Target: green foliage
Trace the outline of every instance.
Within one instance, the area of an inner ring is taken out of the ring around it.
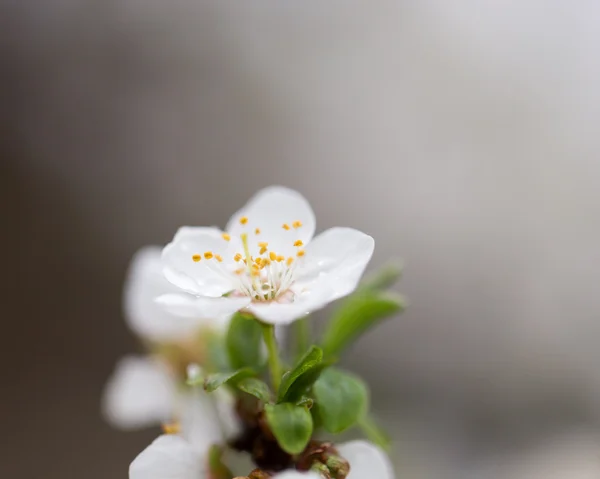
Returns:
[[[323,372],[312,388],[316,403],[316,413],[319,417],[319,422],[328,432],[339,433],[354,425],[366,414],[368,406],[368,389],[362,380],[356,376],[335,368],[329,368]]]
[[[396,262],[390,262],[378,270],[364,278],[357,289],[359,292],[369,290],[371,291],[384,290],[394,285],[402,276],[402,264],[397,260]]]
[[[240,313],[235,313],[231,320],[226,338],[226,347],[229,360],[232,368],[237,369],[245,367],[259,368],[263,360],[261,345],[262,331],[261,325],[255,319],[247,317]]]
[[[266,383],[259,379],[251,377],[240,380],[236,385],[238,389],[251,395],[266,403],[271,402],[272,395],[269,387]]]
[[[256,376],[256,372],[250,368],[243,368],[236,371],[211,374],[204,380],[204,387],[207,392],[212,392],[225,384],[237,385],[237,383],[246,378]]]
[[[271,429],[281,448],[290,454],[299,454],[304,450],[312,435],[313,429],[312,415],[306,407],[288,403],[281,403],[275,405],[265,404],[265,410],[267,422]]]
[[[325,330],[322,341],[322,346],[326,356],[337,355],[360,335],[383,320],[395,314],[402,312],[405,308],[405,303],[402,297],[393,293],[365,289],[357,292],[342,301],[340,305],[334,313]]]
[[[297,402],[307,391],[318,378],[322,371],[327,367],[331,365],[331,362],[323,362],[323,351],[318,346],[311,346],[307,352],[300,358],[294,367],[283,375],[277,398],[277,402]]]
[[[369,440],[383,449],[387,451],[391,448],[391,440],[387,432],[382,429],[369,414],[366,414],[360,418],[358,425]]]

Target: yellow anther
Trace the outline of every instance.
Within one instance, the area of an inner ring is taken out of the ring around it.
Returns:
[[[304,244],[302,240],[296,240],[293,245],[293,246],[298,247],[304,246],[302,245]]]
[[[304,250],[300,250],[297,252],[297,256],[300,257],[304,256],[305,255],[305,251]]]
[[[222,238],[227,241],[230,241],[231,238],[229,234],[227,233],[222,233]]]
[[[235,269],[235,274],[237,275],[241,275],[245,270],[244,268],[240,268],[236,270]]]
[[[260,257],[257,258],[253,261],[258,265],[260,266],[262,261],[262,258]]]
[[[268,242],[258,242],[258,246],[261,247],[266,247],[268,246]]]
[[[248,223],[248,218],[246,216],[242,216],[244,217],[241,217],[239,221],[240,223],[240,224],[244,225]]]
[[[285,257],[282,255],[278,255],[276,259],[278,261],[276,262],[280,262],[284,261]]]
[[[262,261],[262,265],[263,267],[267,265],[270,265],[271,264],[271,260],[268,258],[263,258]]]
[[[267,252],[267,247],[261,247],[260,251],[259,252],[261,255]]]
[[[302,226],[302,222],[300,221],[294,221],[292,224],[292,226],[296,229],[300,228]]]
[[[204,253],[204,258],[208,260],[208,259],[212,259],[214,255],[213,254],[212,252],[208,251]]]
[[[294,260],[294,258],[292,257],[288,257],[286,261],[286,263],[289,267],[291,265]]]
[[[288,224],[284,224],[283,223],[282,228],[286,230],[290,230],[290,226]]]
[[[216,253],[215,258],[216,258],[218,262],[222,262],[223,260],[222,256],[217,254]]]
[[[172,435],[177,434],[180,432],[181,428],[180,424],[178,422],[174,422],[172,423],[166,423],[162,424],[162,429],[165,434]]]
[[[277,256],[275,252],[271,251],[269,254],[269,257],[271,261],[275,261],[277,258]]]
[[[259,235],[261,232],[260,228],[256,228],[255,231],[255,235]]]
[[[234,259],[234,261],[238,262],[242,259],[242,255],[240,253],[236,253],[233,259]]]
[[[202,258],[203,257],[199,254],[194,254],[192,257],[193,261],[195,262],[199,262]]]

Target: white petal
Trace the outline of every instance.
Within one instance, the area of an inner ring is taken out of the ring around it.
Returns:
[[[103,396],[102,404],[104,416],[113,426],[123,429],[132,429],[159,424],[171,420],[176,392],[176,386],[173,379],[162,364],[157,361],[147,357],[128,356],[119,361],[113,374],[106,385]]]
[[[179,292],[179,288],[167,281],[162,272],[161,248],[157,246],[148,246],[138,251],[134,256],[130,265],[124,290],[124,306],[126,320],[129,326],[136,334],[149,340],[158,342],[175,341],[186,337],[203,326],[210,326],[209,322],[197,318],[183,319],[179,317],[175,317],[154,301],[156,297],[164,294]]]
[[[394,479],[394,472],[390,461],[386,454],[379,448],[373,444],[365,441],[358,440],[345,443],[337,446],[340,455],[350,463],[350,472],[346,479],[369,479],[373,478],[382,479]]]
[[[187,292],[205,296],[218,297],[234,289],[234,285],[232,271],[236,269],[236,264],[233,260],[235,253],[241,250],[241,244],[238,239],[234,238],[230,242],[223,239],[222,232],[215,228],[204,228],[182,227],[176,234],[174,240],[163,249],[162,256],[164,267],[164,274],[167,280]],[[192,256],[198,254],[203,255],[207,252],[221,256],[224,261],[218,262],[215,258],[208,260],[204,257],[198,262],[193,261]]]
[[[251,254],[257,257],[259,249],[258,242],[268,242],[268,249],[285,256],[290,256],[297,252],[293,244],[296,240],[301,240],[305,245],[312,239],[316,225],[314,214],[308,202],[300,193],[284,187],[273,186],[261,190],[252,197],[245,206],[231,217],[226,229],[233,237],[239,237],[243,232],[248,232]],[[241,225],[239,221],[244,216],[249,219],[247,225]],[[300,221],[303,225],[296,229],[291,225],[296,221]],[[284,223],[291,227],[288,231],[283,228]],[[255,228],[260,228],[260,235],[255,234]]]
[[[296,276],[295,290],[309,289],[326,287],[332,291],[331,301],[351,293],[356,287],[372,255],[374,248],[374,241],[372,237],[352,228],[337,228],[327,230],[314,239],[306,248],[305,256],[299,264]]]
[[[296,295],[293,302],[285,303],[287,302],[267,302],[263,303],[259,302],[253,302],[247,308],[249,311],[262,321],[270,324],[279,325],[283,325],[288,324],[316,310],[320,309],[330,302],[334,292],[326,287],[321,288],[315,288]]]
[[[193,296],[185,293],[179,294],[174,293],[161,296],[155,299],[155,302],[161,305],[168,312],[174,315],[186,318],[216,318],[215,321],[228,322],[227,318],[237,311],[243,308],[250,302],[250,298],[246,297],[218,297],[218,298],[198,296]]]
[[[271,479],[323,479],[320,475],[310,472],[302,472],[294,470],[288,470],[290,471],[285,471],[275,475]]]
[[[149,446],[137,456],[131,464],[129,470],[129,479],[202,479],[204,470],[203,459],[191,445],[180,436],[172,435],[164,435],[159,437]]]
[[[186,394],[182,406],[181,424],[182,428],[181,435],[201,453],[206,453],[211,445],[221,443],[237,435],[240,431],[239,421],[235,412],[235,405],[233,396],[224,387],[212,393],[207,393],[200,387],[192,388],[190,393]]]

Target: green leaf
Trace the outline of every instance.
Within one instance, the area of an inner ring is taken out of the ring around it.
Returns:
[[[394,285],[402,276],[402,264],[398,261],[392,261],[366,277],[361,281],[358,287],[358,291],[362,291],[369,290],[373,291],[386,289]]]
[[[249,368],[244,368],[233,372],[216,373],[208,376],[204,382],[204,387],[207,392],[212,392],[225,384],[236,384],[243,379],[257,375],[255,371]]]
[[[320,422],[327,432],[339,433],[352,426],[358,422],[360,418],[364,416],[368,407],[368,389],[362,380],[356,376],[335,368],[330,368],[324,372],[314,385],[313,390]]]
[[[290,454],[299,454],[304,450],[312,435],[313,427],[312,416],[307,408],[289,403],[281,403],[274,405],[265,404],[266,419],[277,441],[282,449]]]
[[[206,346],[207,344],[207,358],[204,370],[210,372],[223,371],[231,369],[225,345],[225,340],[224,336],[211,332],[207,334]]]
[[[253,396],[266,403],[270,401],[272,396],[268,385],[264,382],[256,378],[249,377],[238,382],[237,384],[237,388]]]
[[[388,452],[391,445],[391,439],[387,433],[387,432],[382,429],[369,414],[366,414],[358,420],[359,426],[370,441]]]
[[[334,313],[326,328],[322,342],[323,349],[326,356],[337,355],[360,335],[384,319],[401,312],[405,309],[405,303],[403,298],[395,293],[365,290],[357,292],[345,299]]]
[[[296,402],[312,385],[317,380],[323,369],[329,366],[331,362],[323,363],[323,351],[318,346],[311,346],[307,352],[303,355],[292,369],[283,375],[277,398],[277,402]]]
[[[255,319],[245,316],[240,313],[235,313],[231,320],[226,338],[226,347],[231,367],[237,369],[245,367],[251,367],[258,368],[262,361],[262,351],[261,347],[262,329],[260,324]]]

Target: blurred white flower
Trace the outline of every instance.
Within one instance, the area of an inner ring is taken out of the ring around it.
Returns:
[[[197,447],[192,443],[179,436],[161,436],[143,451],[130,465],[129,479],[202,479],[209,477],[206,462],[206,450]],[[394,479],[394,474],[389,459],[380,449],[370,443],[363,441],[354,441],[337,446],[340,455],[350,463],[350,472],[346,479]],[[288,470],[275,475],[272,479],[322,479],[320,475],[311,472],[305,473],[293,470]]]
[[[168,313],[153,300],[158,296],[176,289],[165,279],[162,272],[161,247],[147,247],[140,250],[132,260],[125,285],[124,300],[125,317],[128,325],[141,339],[156,348],[156,354],[144,356],[127,356],[119,361],[105,388],[102,404],[104,416],[113,426],[123,429],[132,429],[156,425],[178,419],[190,413],[190,395],[188,390],[181,387],[185,374],[185,369],[190,362],[202,362],[205,352],[203,330],[208,329],[214,330],[223,329],[229,322],[223,318],[182,318]],[[214,418],[214,412],[207,412],[206,428],[211,429],[210,418]],[[206,410],[211,406],[206,397],[198,405]]]
[[[182,227],[163,251],[165,277],[186,293],[162,295],[158,300],[169,312],[186,317],[209,316],[216,317],[242,310],[249,312],[262,321],[273,324],[286,324],[324,306],[328,303],[348,294],[354,290],[373,252],[375,240],[362,232],[349,228],[331,228],[312,240],[315,229],[315,219],[312,209],[304,197],[295,191],[281,187],[270,187],[260,191],[239,211],[232,216],[224,232],[212,227]]]

